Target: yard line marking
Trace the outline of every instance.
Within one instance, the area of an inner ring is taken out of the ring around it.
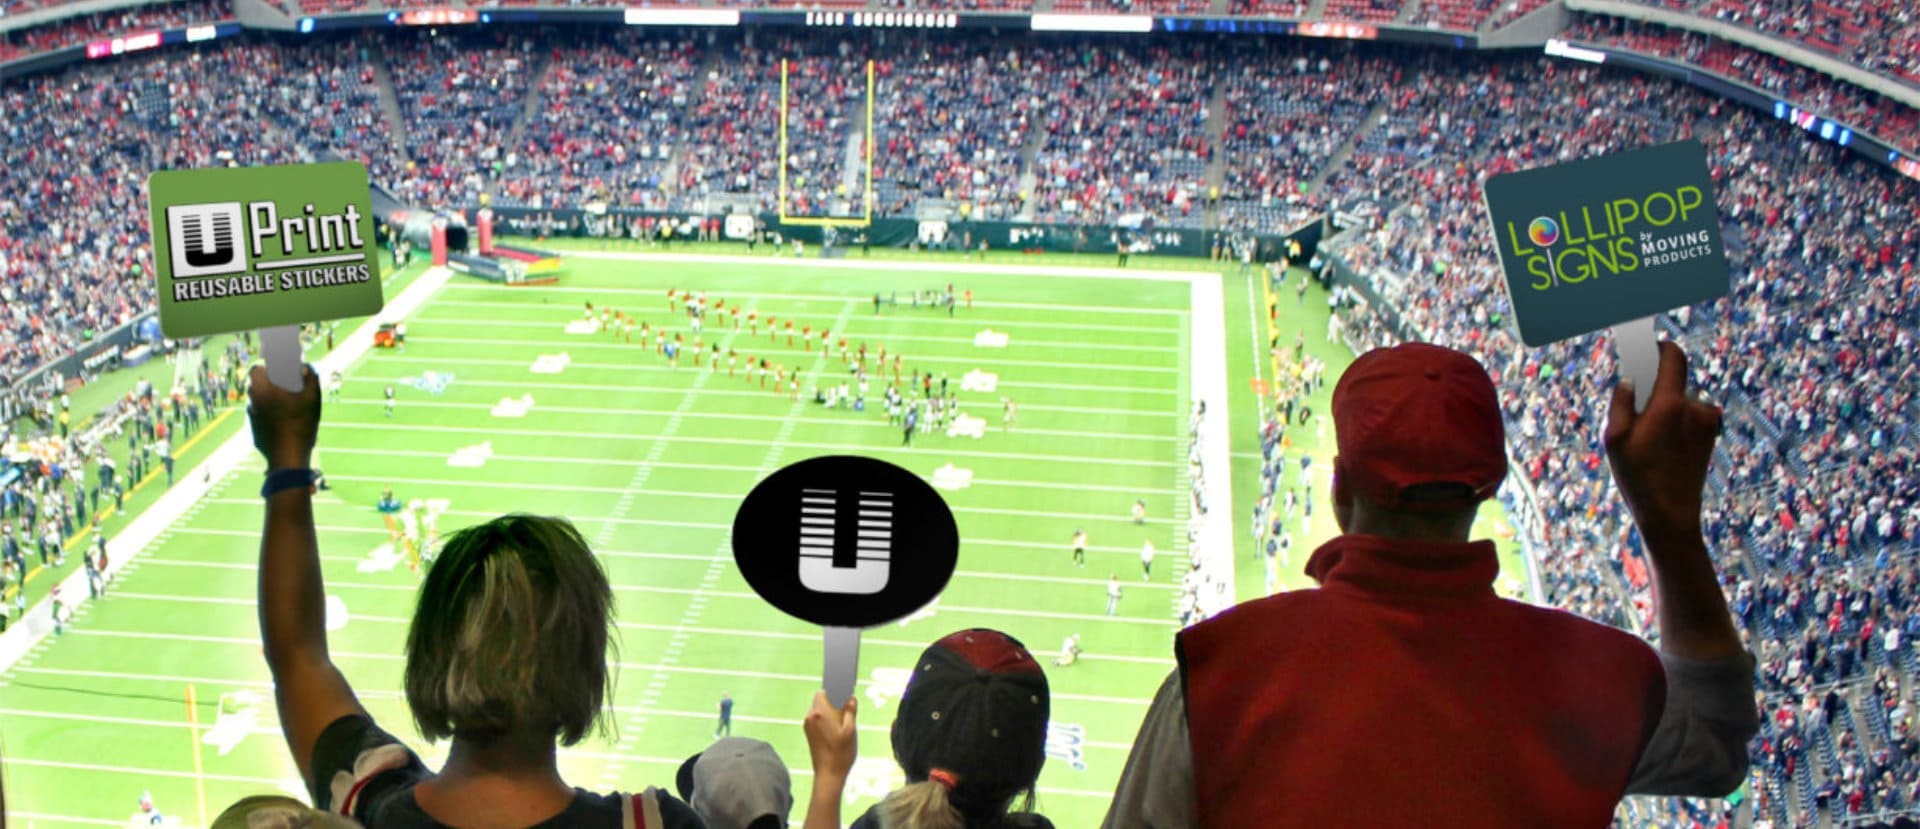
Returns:
[[[984,538],[969,538],[964,541],[968,550],[989,547],[1047,550],[1063,553],[1066,547],[1058,542],[1039,542],[1020,540]],[[634,519],[628,518],[613,523],[731,531],[731,524],[721,523]],[[1138,556],[1139,549],[1095,544],[1087,548],[1089,553]],[[217,530],[211,529],[179,529],[174,532],[197,534],[242,535],[257,537],[258,531]],[[206,499],[212,504],[258,507],[258,499],[236,498]],[[495,512],[466,510],[448,510],[442,514],[489,519],[497,517]],[[321,525],[317,529],[369,533],[387,534],[384,529],[367,529],[334,525]],[[354,508],[366,512],[372,512],[374,507]],[[582,522],[608,519],[580,518]],[[674,554],[655,553],[654,556],[667,557]],[[614,552],[608,554],[619,555],[623,553]]]
[[[1117,325],[1057,322],[1049,319],[1017,319],[975,316],[950,320],[929,314],[917,322],[939,327],[970,328],[977,326],[990,326],[996,329],[1016,333],[1023,327],[1043,327],[1047,331],[1078,330],[1110,333],[1168,335],[1177,333],[1173,327],[1143,327],[1139,325]],[[434,307],[475,307],[516,311],[519,319],[526,319],[529,315],[547,310],[561,310],[564,306],[526,304],[524,299],[499,302],[484,302],[449,300],[442,299],[433,303]],[[831,319],[833,314],[793,310],[779,315],[783,319],[808,320]],[[579,317],[555,314],[556,324],[560,326]],[[888,335],[877,333],[871,336],[877,341]],[[1184,311],[1167,311],[1163,313],[1184,313]],[[650,297],[655,292],[645,291]]]
[[[974,478],[974,486],[1056,489],[1069,486],[1075,490],[1134,494],[1141,493],[1141,487],[1097,485],[1092,484]],[[489,463],[528,463],[625,467],[634,464],[633,460],[500,454],[489,456]],[[450,453],[440,451],[330,447],[325,450],[328,455],[357,454],[384,457],[415,457],[443,459]],[[667,462],[654,462],[655,467],[708,471],[757,473],[759,467],[741,464]],[[923,480],[932,481],[934,475],[921,475]],[[355,528],[359,531],[385,531]],[[756,479],[742,482],[754,483]]]
[[[652,440],[650,436],[616,432],[588,432],[564,430],[547,430],[492,426],[484,427],[463,427],[444,425],[427,426],[391,422],[324,420],[321,428],[342,430],[409,431],[440,433],[481,434],[493,437],[516,436],[572,438],[613,441]],[[1168,465],[1166,461],[1117,459],[953,449],[942,446],[925,450],[927,454],[938,453],[944,456],[1027,460],[1053,463],[1134,466],[1162,468]],[[720,445],[765,446],[766,442],[762,440],[681,436],[676,442]],[[853,448],[844,443],[790,442],[789,447],[843,453]]]
[[[500,359],[439,357],[397,354],[383,357],[381,362],[388,364],[414,364],[426,366],[430,369],[446,366],[485,366],[526,369],[530,362],[522,359]],[[1114,394],[1140,394],[1175,395],[1175,390],[1155,387],[1064,384],[1052,382],[1031,382],[1000,380],[998,386],[1010,388],[1058,389]],[[593,370],[629,373],[660,373],[671,374],[692,371],[691,366],[678,368],[650,363],[593,363],[574,360],[567,363],[568,370]],[[943,362],[969,362],[960,359]]]
[[[961,364],[976,366],[1004,366],[1108,373],[1115,372],[1137,372],[1159,374],[1178,374],[1183,370],[1178,367],[1145,366],[1126,362],[1106,363],[1077,363],[1023,360],[972,356],[917,355],[913,358],[916,363]],[[514,340],[432,337],[418,339],[426,345],[446,344],[464,346],[522,346],[538,349],[566,350],[611,349],[649,359],[655,356],[650,346],[641,346],[620,342],[568,340]],[[783,357],[799,360],[814,353],[809,351],[793,351],[786,346],[759,350],[769,357]],[[640,367],[670,372],[680,370],[670,366],[657,364],[644,364]],[[576,362],[568,365],[586,366],[590,364]]]
[[[49,821],[61,823],[69,823],[121,827],[125,827],[129,821],[125,818],[114,820],[81,817],[40,812],[28,812],[13,810],[8,811],[15,819],[24,818],[30,822],[35,821]]]
[[[668,417],[670,426],[675,423],[674,419],[684,417],[684,412],[653,409],[570,407],[541,404],[538,408],[542,414],[554,413],[623,416],[649,416]],[[1118,433],[1110,432],[1041,430],[1022,429],[1021,434],[1087,438],[1106,441],[1117,440],[1156,442],[1168,442],[1167,437],[1127,432]],[[407,401],[407,408],[442,408],[475,411],[491,411],[498,404],[494,402],[465,403],[441,400]],[[713,413],[701,412],[698,417],[703,420],[737,420],[755,422],[784,422],[779,416],[736,413]],[[355,397],[333,401],[329,406],[385,407],[384,399]],[[837,424],[847,423],[890,431],[893,427],[873,417],[861,417],[856,413],[849,412],[855,419],[840,419]],[[701,379],[712,375],[702,372]],[[664,433],[658,437],[671,436]],[[980,406],[986,408],[984,401]]]
[[[493,481],[466,481],[438,478],[406,478],[383,476],[329,475],[330,480],[348,483],[383,483],[441,488],[462,487],[524,491],[528,488],[525,484]],[[650,495],[735,502],[741,495],[706,491],[644,489],[576,484],[540,484],[540,489],[553,491],[627,495],[642,491]],[[1079,520],[1097,520],[1118,519],[1123,517],[1083,513],[954,506],[949,508],[958,513],[1001,515]],[[1146,524],[1168,524],[1172,520],[1148,518]],[[613,515],[615,520],[625,515]]]
[[[1001,307],[1039,311],[1084,311],[1088,313],[1118,313],[1122,315],[1153,315],[1157,313],[1180,313],[1163,309],[1143,309],[1134,305],[1065,305],[1061,303],[1017,303],[976,298],[972,307]],[[914,271],[909,263],[857,263],[851,259],[796,259],[782,265],[808,265],[860,271]],[[660,296],[656,288],[575,288],[571,286],[539,286],[537,294],[617,294],[621,296]],[[871,300],[872,296],[848,296],[844,294],[762,294],[755,292],[754,299],[788,299],[792,301],[843,301],[857,305]],[[997,265],[1007,271],[990,271],[1009,276],[1072,276],[1076,278],[1102,278],[1102,272],[1072,272],[1067,269],[1027,269],[1010,265]],[[1159,271],[1128,271],[1143,274],[1139,279],[1157,282],[1190,282],[1195,275],[1187,272]],[[500,296],[497,286],[467,282],[449,282],[447,288],[461,292],[487,292],[492,296]],[[623,259],[627,261],[642,261],[630,253],[565,253],[571,257],[591,259]],[[941,272],[969,272],[943,269],[932,269]],[[995,267],[995,265],[973,265],[973,267]],[[745,259],[745,263],[755,263],[755,259]],[[886,305],[895,309],[900,305]]]
[[[200,778],[220,781],[273,787],[276,792],[282,784],[281,780],[270,778],[209,773],[197,774],[193,772],[141,768],[125,766],[41,760],[20,757],[16,754],[6,758],[7,765],[112,773],[136,777],[141,776],[191,779]],[[125,825],[124,819],[117,825]]]
[[[523,316],[495,318],[450,317],[418,315],[409,318],[409,325],[415,328],[425,325],[444,324],[486,329],[505,328],[522,328],[548,330],[563,326],[572,319],[554,322],[528,321]],[[1037,350],[1091,350],[1111,352],[1136,352],[1164,356],[1172,353],[1173,345],[1112,344],[1070,341],[1017,338],[1010,344],[1014,348],[1031,348]],[[848,340],[869,336],[876,340],[883,337],[888,341],[923,342],[972,346],[975,336],[936,336],[893,333],[858,335],[848,332]],[[1175,329],[1128,329],[1151,334],[1176,334]],[[492,303],[467,303],[509,308],[516,307]],[[976,320],[976,324],[990,328],[989,322]],[[504,344],[522,342],[518,340],[499,341]],[[585,337],[568,342],[586,341]],[[453,304],[443,301],[435,305]],[[435,337],[429,337],[434,341],[442,341]]]
[[[1006,617],[1116,622],[1130,624],[1166,626],[1165,617],[1139,617],[951,605],[943,603],[938,607],[941,613],[971,613],[991,617]],[[206,603],[248,607],[256,606],[255,600],[238,598],[198,595],[191,597],[116,591],[115,595],[152,601],[184,603]],[[688,593],[685,588],[632,585],[613,585],[614,591],[658,593],[681,595]],[[415,587],[336,582],[326,585],[330,589],[336,588],[415,592]],[[703,589],[695,592],[699,595],[747,601],[761,601],[759,596],[750,592],[723,591]]]
[[[684,392],[684,388],[659,386],[564,383],[529,377],[525,380],[499,381],[460,378],[457,385],[464,387],[506,388],[518,391],[546,389],[616,393],[635,392],[674,394]],[[1179,407],[1175,406],[1162,411],[1146,408],[1110,408],[1031,404],[1023,404],[1020,408],[1022,412],[1039,411],[1114,416],[1166,417],[1180,415]],[[765,391],[750,391],[719,389],[708,389],[701,393],[705,396],[739,397],[766,400],[770,394]],[[405,378],[393,376],[354,375],[343,378],[348,383],[394,385],[402,383]]]

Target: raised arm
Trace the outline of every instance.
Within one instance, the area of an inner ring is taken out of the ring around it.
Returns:
[[[1604,440],[1616,483],[1643,537],[1652,564],[1661,648],[1667,654],[1698,660],[1710,660],[1738,655],[1744,650],[1703,537],[1701,519],[1708,468],[1722,423],[1723,411],[1688,395],[1686,356],[1675,343],[1660,343],[1660,369],[1645,411],[1634,412],[1632,385],[1623,382],[1615,390]]]
[[[1634,391],[1625,382],[1615,391],[1604,439],[1616,481],[1642,535],[1653,570],[1658,628],[1667,685],[1665,710],[1629,781],[1628,793],[1720,797],[1740,786],[1748,770],[1747,743],[1758,729],[1759,715],[1754,704],[1753,658],[1745,652],[1700,527],[1704,488],[1712,451],[1721,427],[1723,412],[1687,393],[1687,360],[1678,345],[1662,342],[1656,386],[1643,413],[1633,411]]]
[[[857,754],[857,696],[850,696],[841,710],[836,710],[830,705],[825,691],[817,691],[809,711],[803,721],[803,728],[808,740],[813,770],[812,787],[803,829],[838,829],[842,826],[840,808],[846,783]]]
[[[324,728],[343,716],[366,713],[345,679],[329,659],[324,620],[324,595],[313,516],[311,486],[299,485],[278,490],[267,498],[260,556],[257,605],[265,657],[274,679],[276,700],[284,736],[304,780],[310,780],[314,747]],[[321,396],[317,377],[311,366],[305,367],[303,390],[296,394],[277,387],[267,377],[263,365],[252,369],[249,414],[256,446],[267,460],[270,482],[278,470],[309,470],[320,418]]]

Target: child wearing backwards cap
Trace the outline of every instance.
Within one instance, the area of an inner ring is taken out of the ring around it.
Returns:
[[[945,636],[923,652],[902,697],[892,731],[894,755],[910,782],[853,822],[852,829],[1051,829],[1052,823],[1032,810],[1033,791],[1045,760],[1045,745],[1050,708],[1049,686],[1040,665],[1020,642],[994,629],[970,629]],[[1015,799],[1024,793],[1022,812],[1008,812]]]

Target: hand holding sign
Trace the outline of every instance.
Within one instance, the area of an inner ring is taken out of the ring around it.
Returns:
[[[734,556],[744,578],[761,597],[786,614],[825,627],[824,686],[835,709],[844,706],[856,683],[860,629],[885,624],[916,611],[937,597],[953,573],[958,555],[958,533],[952,514],[936,491],[912,472],[879,460],[845,455],[808,459],[779,470],[756,486],[740,506],[733,527]]]
[[[1688,362],[1680,347],[1670,342],[1658,345],[1657,382],[1645,385],[1634,382],[1635,392],[1652,398],[1643,408],[1630,402],[1625,385],[1615,390],[1603,441],[1617,486],[1645,537],[1699,537],[1703,495],[1714,446],[1721,429],[1723,411],[1687,393]]]
[[[1728,294],[1730,280],[1704,147],[1697,139],[1492,177],[1485,183],[1485,194],[1515,316],[1524,344],[1535,348],[1613,325],[1622,376],[1634,381],[1637,408],[1644,408],[1655,385],[1658,362],[1652,315]]]
[[[283,389],[300,391],[302,372],[298,327],[302,323],[377,313],[383,305],[367,172],[358,162],[288,166],[159,171],[148,182],[162,331],[169,338],[179,339],[260,328],[268,378]]]

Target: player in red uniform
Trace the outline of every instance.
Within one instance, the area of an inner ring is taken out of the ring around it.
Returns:
[[[811,351],[811,326],[802,326],[802,341],[805,349],[809,354]],[[790,322],[788,327],[789,339],[789,345],[791,345],[791,324]]]

